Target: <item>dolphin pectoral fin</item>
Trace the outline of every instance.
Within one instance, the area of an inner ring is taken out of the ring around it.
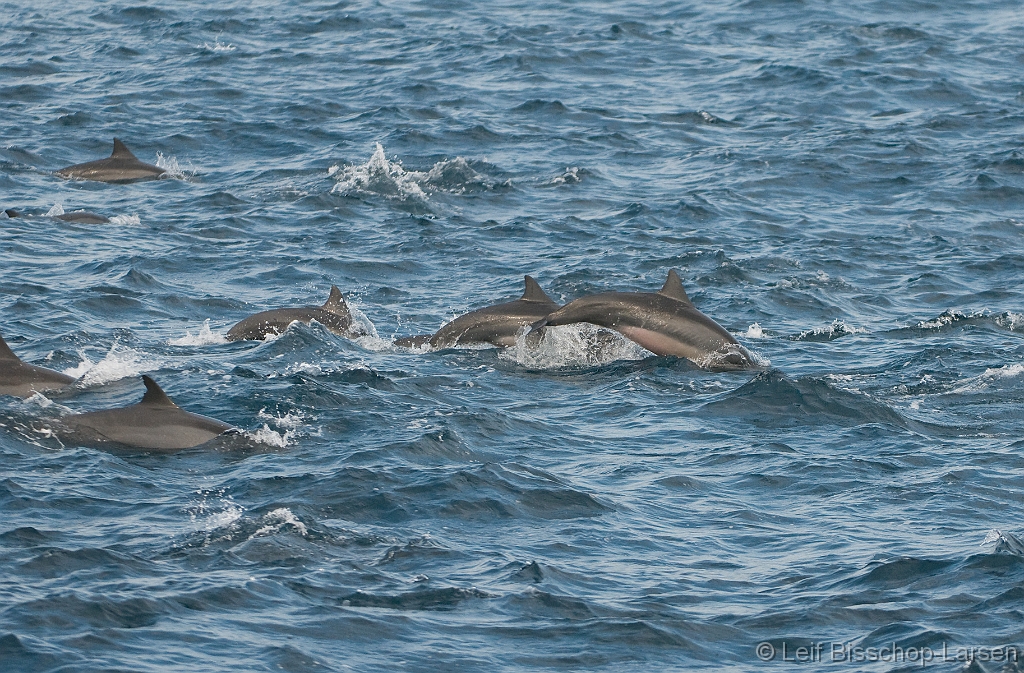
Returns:
[[[533,277],[525,275],[525,291],[521,298],[522,300],[531,301],[536,301],[548,303],[554,303],[546,293],[542,289]]]
[[[115,137],[113,140],[113,150],[110,158],[137,159],[137,157],[126,147],[122,141]]]
[[[529,325],[525,333],[526,334],[537,331],[545,327],[549,324],[548,318],[547,316]]]
[[[156,406],[164,406],[177,408],[177,405],[169,398],[155,381],[147,375],[143,375],[142,377],[147,390],[142,399],[141,404]]]
[[[670,270],[667,278],[661,290],[658,291],[658,294],[674,299],[690,306],[693,306],[692,302],[687,295],[676,270]]]

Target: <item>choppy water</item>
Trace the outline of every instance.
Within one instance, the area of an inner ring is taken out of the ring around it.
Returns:
[[[1024,546],[1020,542],[1024,464],[1024,241],[1024,13],[1017,2],[749,2],[692,4],[282,3],[6,3],[0,37],[0,206],[39,215],[83,208],[116,218],[111,225],[78,225],[45,218],[0,220],[0,331],[27,361],[85,376],[75,392],[0,404],[0,660],[8,671],[440,671],[784,669],[783,654],[818,642],[945,652],[1024,644]],[[695,303],[771,364],[766,372],[711,373],[573,328],[559,329],[541,349],[416,351],[391,347],[392,336],[429,332],[461,312],[517,297],[528,272],[559,302],[603,290],[654,291],[676,267]],[[135,402],[150,372],[182,407],[233,423],[247,434],[174,456],[126,455],[59,445],[37,432],[41,418]],[[227,327],[259,309],[321,303],[335,282],[377,335],[355,342],[303,325],[268,343],[224,343]],[[59,180],[54,169],[107,155],[117,134],[144,160],[170,168],[175,178],[122,186]],[[920,662],[831,662],[828,643],[819,666],[888,671]],[[775,648],[775,664],[758,661],[760,642]],[[933,670],[962,670],[963,662],[931,662]]]

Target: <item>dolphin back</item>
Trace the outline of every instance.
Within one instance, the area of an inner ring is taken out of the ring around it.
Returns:
[[[167,172],[160,167],[140,161],[119,138],[114,138],[112,154],[107,158],[73,165],[56,171],[57,175],[67,178],[74,178],[113,183],[125,183],[156,179]]]
[[[117,446],[159,451],[181,450],[198,446],[231,429],[229,425],[208,417],[182,410],[170,399],[151,377],[142,376],[147,390],[140,402],[126,407],[66,416],[62,420],[58,434],[63,434],[68,440],[89,446],[104,448]]]

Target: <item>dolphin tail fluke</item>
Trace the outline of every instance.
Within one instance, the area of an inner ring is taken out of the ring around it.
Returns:
[[[20,359],[9,347],[2,337],[0,337],[0,359],[5,360],[13,360],[20,361]]]
[[[325,310],[343,316],[350,316],[350,312],[346,302],[338,286],[332,285],[329,297],[322,307]]]
[[[691,306],[693,305],[686,292],[676,271],[673,268],[669,273],[664,285],[658,294],[680,301]]]
[[[122,141],[115,137],[113,140],[113,151],[110,158],[137,159],[133,153],[126,147]]]
[[[533,301],[537,301],[549,303],[554,303],[546,293],[542,289],[533,277],[525,275],[525,291],[521,298],[522,300]]]
[[[147,375],[143,375],[142,377],[147,390],[142,399],[141,403],[153,406],[168,406],[177,408],[177,405],[169,398],[155,381]]]

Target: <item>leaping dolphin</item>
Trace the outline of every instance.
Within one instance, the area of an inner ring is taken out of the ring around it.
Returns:
[[[50,217],[64,221],[83,224],[93,224],[110,223],[109,218],[89,211],[80,210],[56,215],[48,215],[43,217]],[[12,209],[7,209],[3,212],[10,218],[17,218],[22,217],[21,213]]]
[[[65,416],[57,423],[56,434],[78,444],[102,448],[113,447],[130,447],[156,451],[170,451],[186,449],[201,445],[230,429],[229,425],[208,417],[184,411],[173,402],[151,377],[143,375],[143,381],[148,389],[139,403],[125,407]]]
[[[351,314],[340,290],[332,285],[329,297],[321,307],[281,308],[258,313],[239,322],[228,331],[226,337],[228,341],[249,340],[264,340],[267,335],[284,333],[290,324],[297,321],[307,324],[315,320],[334,333],[348,337],[361,336],[365,333],[359,329],[353,329]]]
[[[588,323],[614,330],[657,355],[669,355],[687,358],[699,366],[714,369],[735,369],[755,367],[751,355],[720,325],[696,309],[687,295],[675,270],[671,270],[662,289],[656,293],[636,293],[614,292],[602,293],[576,299],[533,324],[531,330],[544,327],[581,323]]]
[[[24,363],[9,347],[7,343],[0,336],[0,394],[22,397],[26,398],[31,397],[34,393],[66,387],[75,381],[73,377],[48,369]]]
[[[155,179],[167,172],[160,167],[142,162],[117,138],[113,139],[113,153],[107,158],[69,166],[55,172],[62,177],[82,179],[112,183],[125,183]]]
[[[529,275],[525,277],[525,291],[520,299],[479,309],[463,315],[444,325],[434,335],[421,335],[396,339],[394,344],[405,347],[421,347],[426,344],[435,349],[478,343],[489,343],[497,346],[506,347],[513,345],[520,329],[558,309],[559,305],[546,295],[534,278]]]

